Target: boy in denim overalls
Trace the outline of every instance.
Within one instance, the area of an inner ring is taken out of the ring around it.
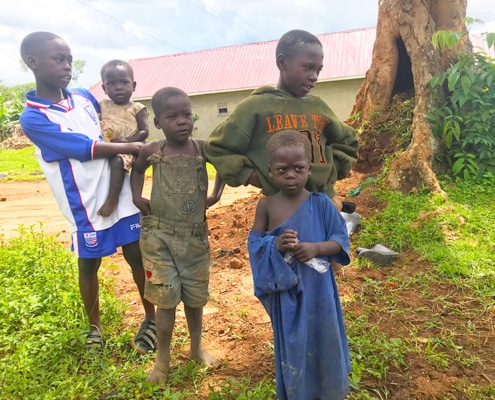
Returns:
[[[183,301],[191,340],[191,357],[209,366],[215,365],[218,361],[203,348],[201,340],[203,308],[209,297],[209,277],[210,251],[205,214],[206,208],[216,203],[220,198],[224,184],[217,175],[213,196],[207,197],[208,182],[204,152],[204,141],[190,138],[194,123],[189,98],[182,90],[168,87],[159,90],[152,98],[152,107],[155,115],[154,122],[156,127],[163,130],[166,140],[145,144],[139,155],[131,172],[131,186],[134,204],[141,210],[142,231],[140,240],[146,276],[145,289],[145,298],[157,306],[156,319],[158,350],[155,366],[147,380],[154,383],[166,383],[170,360],[170,346],[175,320],[176,306]],[[142,197],[145,170],[153,165],[153,180],[150,200]]]

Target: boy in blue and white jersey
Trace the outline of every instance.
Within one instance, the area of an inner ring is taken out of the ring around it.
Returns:
[[[144,288],[144,273],[138,239],[140,234],[139,210],[133,205],[128,176],[121,193],[118,208],[111,216],[105,217],[98,215],[97,211],[105,201],[108,193],[110,174],[108,158],[120,153],[139,153],[143,143],[136,142],[124,143],[106,143],[103,138],[98,118],[99,106],[95,98],[85,89],[66,89],[71,79],[72,59],[70,48],[62,38],[50,32],[35,32],[26,36],[21,45],[21,58],[33,72],[36,80],[36,90],[27,94],[27,105],[21,116],[20,122],[25,133],[35,146],[36,155],[62,213],[68,220],[72,237],[72,248],[78,259],[80,292],[90,324],[90,329],[87,335],[87,349],[99,349],[103,345],[98,296],[98,280],[97,273],[101,263],[101,258],[115,253],[117,248],[122,246],[123,255],[131,267],[145,309],[145,319],[132,345],[141,354],[155,349],[156,338],[154,306],[143,298]]]

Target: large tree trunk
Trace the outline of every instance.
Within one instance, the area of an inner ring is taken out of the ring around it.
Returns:
[[[379,0],[378,22],[371,66],[357,95],[352,115],[360,115],[358,122],[368,121],[373,114],[385,110],[394,94],[409,90],[414,90],[415,106],[413,114],[412,139],[410,147],[391,162],[385,183],[392,189],[406,192],[425,186],[434,192],[442,192],[432,168],[433,157],[437,147],[437,143],[432,134],[425,117],[428,112],[439,103],[442,93],[438,90],[433,92],[427,85],[428,81],[447,67],[449,53],[432,48],[432,34],[438,30],[466,31],[463,19],[466,13],[467,0]]]

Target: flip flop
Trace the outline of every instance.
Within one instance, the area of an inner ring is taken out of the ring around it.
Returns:
[[[353,212],[354,213],[349,213],[341,212],[341,215],[345,221],[348,232],[349,237],[350,236],[358,229],[361,216],[360,214]]]
[[[365,258],[379,265],[388,265],[392,263],[397,260],[400,255],[400,253],[394,251],[389,249],[384,246],[377,244],[373,248],[369,249],[363,248],[358,247],[356,250],[358,254],[358,258]]]

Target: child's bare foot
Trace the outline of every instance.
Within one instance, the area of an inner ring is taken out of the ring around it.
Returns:
[[[155,365],[153,369],[150,374],[146,380],[147,382],[155,384],[165,385],[167,381],[167,371],[164,371]]]
[[[113,201],[109,199],[108,198],[99,210],[98,210],[97,214],[101,216],[106,217],[110,216],[116,209],[118,205],[118,201]]]
[[[220,360],[219,360],[210,354],[202,345],[197,354],[195,354],[191,353],[191,359],[192,359],[201,363],[208,367],[215,367],[219,365],[220,364]]]

